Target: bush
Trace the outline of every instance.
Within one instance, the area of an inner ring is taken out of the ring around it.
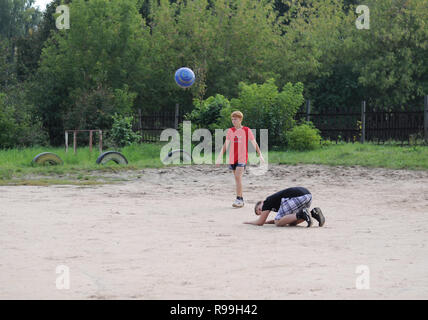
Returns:
[[[224,130],[227,128],[231,127],[230,116],[230,112],[229,114],[228,123],[225,125],[221,124],[222,116],[226,109],[228,113],[231,107],[229,100],[221,94],[216,94],[215,96],[211,96],[202,101],[194,98],[194,108],[191,113],[185,115],[184,120],[191,121],[191,133],[198,129],[207,129],[211,132],[213,144],[213,151],[215,151],[215,129],[220,129]],[[179,126],[180,137],[184,138],[182,122]],[[192,141],[192,146],[198,145],[200,141]]]
[[[8,106],[6,103],[6,95],[0,92],[0,148],[4,148],[13,147],[14,145],[13,141],[14,139],[13,137],[17,129],[17,124],[16,126],[15,120],[13,116],[14,111],[12,107]]]
[[[86,90],[80,88],[76,89],[72,95],[74,102],[73,107],[68,110],[65,115],[64,120],[65,127],[69,129],[96,129],[107,130],[112,127],[112,116],[117,113],[122,115],[126,115],[130,114],[136,95],[134,92],[130,92],[128,87],[125,84],[124,89],[114,89],[100,85],[99,85],[95,88]]]
[[[230,113],[235,110],[241,111],[244,115],[243,125],[257,130],[262,129],[268,129],[269,146],[285,144],[285,134],[294,124],[294,117],[297,111],[304,101],[303,94],[303,83],[298,83],[294,84],[288,83],[283,87],[282,91],[279,91],[273,78],[262,84],[254,84],[248,85],[244,83],[240,83],[239,88],[239,95],[237,99],[232,99],[231,103],[232,107],[221,111],[222,117],[220,124],[231,126],[230,117]]]
[[[113,119],[113,123],[112,128],[109,134],[109,139],[114,146],[121,147],[127,146],[140,141],[141,140],[141,136],[132,130],[132,117],[126,117],[116,114],[112,117]]]
[[[297,111],[304,101],[303,94],[303,83],[297,83],[295,84],[287,83],[280,92],[273,78],[262,84],[254,84],[248,85],[244,83],[240,83],[239,88],[240,90],[238,98],[234,99],[230,102],[227,98],[219,94],[212,96],[201,102],[196,99],[194,103],[195,109],[184,118],[192,122],[192,130],[199,128],[204,128],[209,129],[213,135],[215,129],[220,129],[224,130],[233,126],[232,125],[230,116],[233,111],[240,110],[244,115],[242,125],[256,130],[263,129],[268,129],[269,146],[278,145],[285,145],[285,134],[294,124],[294,117]]]
[[[318,148],[320,145],[321,137],[319,134],[319,130],[315,128],[311,122],[306,122],[308,123],[303,123],[295,127],[288,132],[287,131],[286,138],[287,142],[290,149],[301,151],[312,150]]]
[[[222,95],[218,94],[214,96],[211,96],[204,101],[194,100],[194,108],[191,113],[185,116],[185,120],[189,120],[196,125],[196,128],[204,128],[208,129],[213,133],[214,129],[218,128],[219,122],[221,118],[221,114],[222,110],[230,108],[230,104],[229,100]]]
[[[41,145],[47,145],[47,134],[43,129],[41,121],[35,115],[34,105],[28,103],[26,95],[26,87],[19,85],[17,85],[9,89],[8,93],[0,93],[0,149],[17,147]]]
[[[330,139],[323,139],[321,142],[321,146],[324,147],[328,147],[334,144],[333,143]]]

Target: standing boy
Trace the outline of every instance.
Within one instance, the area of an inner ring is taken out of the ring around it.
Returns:
[[[229,169],[233,170],[235,178],[237,196],[235,202],[231,205],[234,207],[239,208],[244,206],[244,201],[242,193],[242,176],[248,160],[248,146],[247,142],[250,141],[259,155],[261,163],[264,162],[263,156],[251,130],[247,127],[241,125],[243,118],[243,114],[239,111],[234,111],[231,115],[231,119],[233,127],[228,129],[226,140],[221,150],[216,162],[217,167],[222,161],[223,155],[226,151],[230,143],[232,143],[229,153]]]

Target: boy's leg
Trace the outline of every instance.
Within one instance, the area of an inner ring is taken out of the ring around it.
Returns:
[[[275,218],[275,224],[278,226],[283,226],[288,224],[295,225],[302,222],[297,220],[303,220],[307,222],[309,228],[312,224],[311,216],[308,210],[310,206],[312,198],[312,194],[308,194],[303,196],[292,198],[285,198],[281,199],[281,206]]]
[[[303,219],[298,219],[298,220],[294,222],[289,224],[291,226],[295,226],[303,222],[305,222],[305,220]]]
[[[280,219],[275,221],[276,226],[280,227],[283,226],[290,224],[298,224],[296,223],[300,220],[305,221],[301,219],[298,220],[296,216],[296,214],[288,214],[290,215],[286,215]]]
[[[307,221],[303,219],[297,219],[296,214],[289,214],[291,215],[287,215],[282,218],[278,220],[274,220],[276,226],[281,227],[288,225],[291,226],[295,226],[301,223]]]
[[[236,170],[235,168],[234,172],[236,187],[236,192],[237,196],[242,197],[242,178],[244,170],[244,167],[236,167]]]

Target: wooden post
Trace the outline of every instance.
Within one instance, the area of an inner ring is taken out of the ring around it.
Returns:
[[[143,134],[142,119],[142,113],[141,109],[138,109],[139,115],[139,128],[138,128],[141,138],[140,142],[143,142]]]
[[[75,129],[73,132],[73,144],[74,154],[76,154],[77,142],[77,132]]]
[[[425,95],[424,100],[424,134],[425,140],[428,144],[428,95]]]
[[[362,101],[361,110],[361,114],[362,130],[361,143],[364,143],[365,141],[365,129],[366,111],[366,101]]]
[[[90,130],[89,139],[89,147],[91,154],[92,152],[92,144],[93,136],[93,132],[94,131]]]
[[[138,123],[138,127],[139,125],[138,130],[142,138],[143,133],[142,135],[143,132],[142,127],[142,113],[140,107],[138,110],[139,119]]]
[[[68,131],[65,131],[65,151],[67,154],[68,150]]]
[[[306,121],[308,121],[309,123],[310,119],[310,115],[311,109],[310,100],[307,100],[306,103]]]
[[[103,147],[102,142],[102,130],[99,130],[99,150],[101,154],[102,152]]]
[[[175,110],[175,123],[174,125],[175,129],[178,129],[178,125],[179,109],[179,105],[180,104],[176,103]]]

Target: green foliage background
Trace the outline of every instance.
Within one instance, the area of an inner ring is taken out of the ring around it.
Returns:
[[[274,144],[283,144],[286,131],[293,126],[292,115],[305,99],[311,99],[314,112],[327,110],[336,112],[357,111],[363,98],[374,109],[422,110],[422,96],[428,93],[428,0],[164,0],[53,0],[43,12],[34,8],[34,0],[0,0],[0,148],[41,144],[62,145],[64,129],[112,129],[114,113],[128,118],[140,108],[145,116],[157,111],[173,111],[176,103],[187,113],[210,106],[199,120],[208,127],[231,126],[225,114],[236,107],[245,113],[247,123],[257,128],[263,123],[269,123]],[[180,66],[188,66],[196,72],[197,81],[190,90],[183,90],[174,83],[173,74]],[[71,29],[58,31],[55,26],[55,9],[60,3],[69,5]],[[367,5],[370,9],[370,30],[358,30],[355,25],[357,4]],[[219,117],[214,116],[221,109]]]

